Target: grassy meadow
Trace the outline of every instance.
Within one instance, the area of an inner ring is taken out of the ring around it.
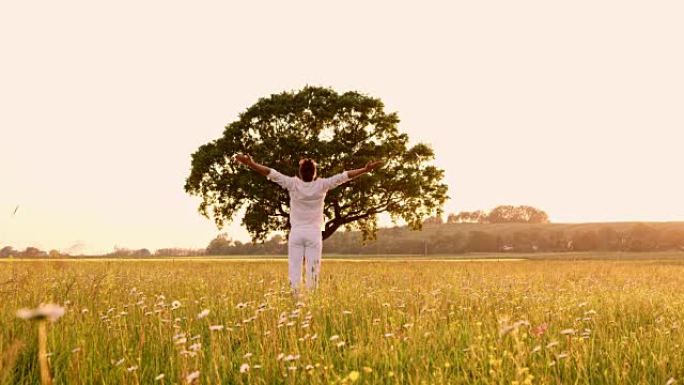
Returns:
[[[295,300],[287,287],[285,261],[183,260],[0,261],[0,384],[40,384],[36,324],[16,317],[17,309],[50,302],[65,306],[65,315],[48,327],[48,356],[55,384],[393,384],[684,384],[684,295],[684,260],[650,260],[400,261],[349,261],[324,259],[320,289]]]

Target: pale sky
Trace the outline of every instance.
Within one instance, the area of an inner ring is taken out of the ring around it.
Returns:
[[[92,253],[107,252],[115,248],[205,247],[218,232],[213,223],[196,212],[198,200],[187,195],[182,188],[190,166],[190,156],[197,147],[222,135],[223,128],[260,97],[309,85],[330,86],[341,92],[355,90],[383,99],[387,111],[397,111],[411,140],[431,143],[450,189],[446,212],[492,208],[500,204],[530,204],[546,210],[554,222],[684,220],[683,138],[684,120],[684,4],[680,1],[538,1],[444,1],[244,2],[130,1],[100,2],[89,1],[1,2],[0,11],[0,245]],[[225,229],[233,238],[249,239],[237,223]]]

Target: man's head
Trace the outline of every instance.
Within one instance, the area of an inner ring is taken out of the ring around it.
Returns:
[[[312,159],[306,158],[299,161],[299,174],[301,179],[306,182],[310,182],[314,180],[316,176],[316,163]]]

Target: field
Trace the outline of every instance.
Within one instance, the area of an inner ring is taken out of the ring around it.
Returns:
[[[295,300],[286,285],[286,262],[276,261],[194,260],[105,261],[0,261],[0,384],[40,384],[36,324],[16,317],[17,309],[51,301],[66,307],[65,315],[48,326],[48,355],[55,384],[211,384],[390,383],[423,384],[671,384],[684,382],[684,296],[684,262],[677,259],[654,260],[398,261],[324,261],[321,287],[314,293]]]

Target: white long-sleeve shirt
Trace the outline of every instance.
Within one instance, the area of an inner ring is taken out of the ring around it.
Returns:
[[[349,181],[349,177],[346,171],[328,178],[319,178],[310,182],[306,182],[296,177],[286,176],[271,168],[267,178],[288,190],[290,199],[290,223],[292,228],[313,229],[322,230],[324,223],[324,200],[326,195],[329,190]]]

